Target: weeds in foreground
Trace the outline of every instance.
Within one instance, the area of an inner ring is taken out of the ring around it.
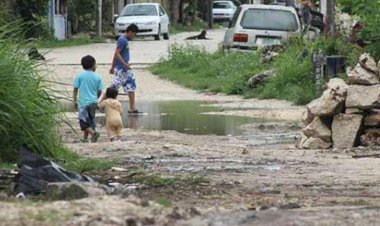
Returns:
[[[16,24],[11,24],[0,27],[0,129],[0,145],[2,149],[0,153],[0,161],[7,162],[14,162],[18,156],[18,149],[22,144],[26,144],[37,153],[46,156],[53,157],[57,149],[61,148],[60,144],[57,138],[57,127],[59,123],[57,103],[48,93],[42,77],[39,75],[36,62],[28,60],[26,56],[26,51],[23,47],[22,34],[17,32],[17,27],[11,27]],[[13,30],[12,35],[8,30]]]

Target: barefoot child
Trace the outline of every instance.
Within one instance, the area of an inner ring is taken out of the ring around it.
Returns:
[[[111,141],[120,140],[121,136],[121,131],[123,126],[122,121],[121,114],[122,116],[122,110],[121,103],[117,100],[118,90],[115,88],[109,87],[111,88],[107,88],[106,93],[106,99],[99,104],[99,107],[104,108],[105,108],[106,120],[106,126],[108,134],[109,137]]]
[[[95,114],[97,106],[97,101],[102,92],[103,87],[103,83],[99,75],[95,73],[96,67],[96,61],[92,56],[88,55],[81,58],[81,63],[84,70],[77,75],[75,79],[73,84],[74,88],[73,93],[73,98],[75,109],[78,110],[79,121],[81,130],[84,132],[84,137],[83,142],[88,142],[88,136],[91,135],[91,142],[96,142],[99,136],[99,134],[96,130]],[[79,92],[79,99],[77,102],[78,90]]]

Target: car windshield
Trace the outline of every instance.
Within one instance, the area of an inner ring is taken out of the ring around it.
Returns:
[[[157,16],[158,14],[156,6],[152,5],[130,5],[126,7],[125,7],[122,13],[122,16]]]
[[[214,2],[213,4],[213,8],[216,9],[227,9],[231,8],[231,5],[228,3],[218,2]]]
[[[268,30],[289,31],[297,31],[298,27],[297,21],[295,16],[292,12],[283,10],[263,9],[248,9],[244,14],[241,23],[241,27],[248,29]]]

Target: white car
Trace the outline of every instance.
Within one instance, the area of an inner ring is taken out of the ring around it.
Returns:
[[[273,5],[240,5],[225,34],[223,45],[224,49],[236,49],[245,50],[256,49],[257,47],[275,45],[280,45],[288,41],[291,36],[301,36],[302,31],[302,27],[296,10],[292,7]]]
[[[130,24],[136,24],[139,28],[137,35],[140,36],[154,36],[155,40],[160,40],[161,34],[165,40],[169,39],[169,26],[170,22],[167,14],[163,7],[159,4],[155,3],[142,3],[140,4],[129,4],[125,6],[120,15],[116,20],[115,25],[115,34],[118,36],[122,35],[123,33]]]
[[[213,15],[213,20],[217,22],[218,21],[231,21],[235,12],[237,8],[233,2],[231,1],[214,1],[213,3],[213,7],[212,11]]]

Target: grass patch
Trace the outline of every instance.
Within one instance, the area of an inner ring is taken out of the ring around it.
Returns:
[[[237,53],[225,54],[221,52],[212,53],[208,53],[204,50],[189,46],[172,46],[171,56],[168,62],[164,60],[154,65],[150,68],[153,73],[158,75],[163,78],[177,82],[182,85],[193,89],[214,92],[220,92],[230,94],[242,94],[247,91],[246,82],[248,78],[264,69],[263,65],[259,63],[259,59],[260,55],[256,53],[243,54]]]
[[[159,197],[154,200],[154,201],[159,204],[165,207],[171,207],[172,205],[172,201],[166,197]]]
[[[10,163],[0,163],[0,170],[12,170],[17,168],[18,167],[14,164]]]
[[[107,170],[116,165],[119,162],[116,160],[108,160],[92,158],[84,158],[78,155],[78,154],[66,149],[63,149],[58,152],[56,157],[53,160],[67,170],[72,171],[74,171],[80,173],[99,170],[99,171],[103,170]],[[64,162],[62,164],[60,163],[63,159]]]
[[[51,48],[70,47],[84,45],[86,45],[96,43],[104,43],[105,41],[106,40],[102,37],[93,37],[95,38],[87,37],[77,37],[79,38],[74,38],[62,40],[63,41],[55,40],[43,40],[37,43],[37,47],[40,48]]]
[[[186,87],[202,91],[241,95],[247,98],[252,97],[266,99],[280,99],[290,101],[300,105],[308,103],[320,95],[320,91],[316,90],[313,65],[311,59],[312,53],[321,51],[328,55],[341,55],[346,57],[346,62],[350,65],[357,61],[358,57],[363,50],[346,43],[341,39],[330,38],[326,40],[319,40],[313,43],[308,43],[298,39],[291,40],[285,51],[275,58],[273,62],[264,64],[260,63],[260,51],[248,53],[230,53],[226,54],[222,52],[209,53],[204,50],[189,46],[172,46],[170,57],[166,61],[165,59],[151,66],[150,69],[153,73],[161,77],[178,83]],[[263,85],[254,89],[250,88],[247,83],[250,77],[269,69],[274,69],[276,76],[270,79]]]

